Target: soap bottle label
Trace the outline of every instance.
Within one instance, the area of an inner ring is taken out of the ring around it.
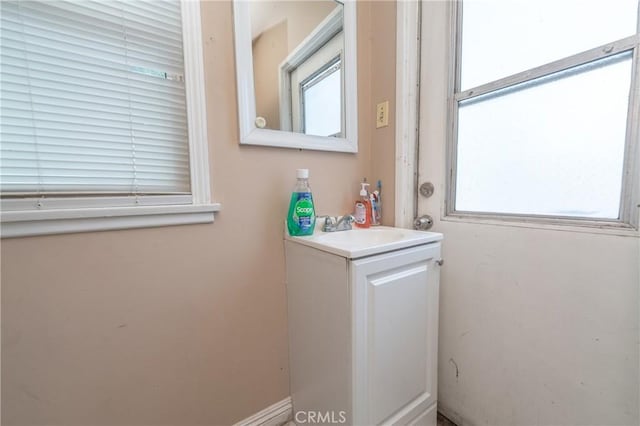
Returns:
[[[366,206],[364,203],[360,202],[356,202],[355,207],[354,217],[355,219],[355,223],[361,225],[365,224],[366,220]]]
[[[315,217],[312,196],[311,192],[293,192],[291,203],[293,207],[292,210],[291,215],[293,222],[293,230],[290,227],[291,235],[309,235],[313,232],[314,220]]]

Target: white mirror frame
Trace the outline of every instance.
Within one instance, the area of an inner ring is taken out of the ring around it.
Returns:
[[[346,138],[316,136],[284,131],[258,128],[255,123],[257,115],[254,85],[252,47],[250,17],[248,0],[234,0],[234,24],[239,125],[240,129],[240,144],[255,145],[302,149],[356,153],[358,149],[357,136],[357,126],[358,122],[357,111],[357,37],[356,1],[344,1],[343,7],[344,25],[344,92],[345,124]]]

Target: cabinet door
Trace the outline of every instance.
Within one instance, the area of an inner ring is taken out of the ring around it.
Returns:
[[[440,255],[440,244],[436,243],[351,262],[354,337],[353,358],[353,405],[354,425],[407,424],[436,402],[438,305],[439,270],[436,262]]]

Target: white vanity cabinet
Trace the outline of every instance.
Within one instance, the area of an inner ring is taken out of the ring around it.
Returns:
[[[382,237],[367,239],[369,230],[356,230],[353,238],[366,250],[339,245],[348,235],[336,237],[336,242],[323,235],[314,238],[330,241],[313,241],[314,237],[288,238],[285,242],[286,256],[289,333],[290,379],[295,423],[372,425],[387,424],[412,425],[436,425],[438,304],[440,247],[441,234],[401,230],[406,235],[418,238],[405,244],[391,244]]]

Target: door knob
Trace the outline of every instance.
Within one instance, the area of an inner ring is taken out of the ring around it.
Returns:
[[[435,190],[434,185],[430,182],[425,182],[420,185],[419,190],[420,194],[425,197],[428,198],[432,196]]]
[[[419,230],[425,231],[430,229],[433,225],[433,218],[428,215],[424,215],[419,217],[414,220],[414,229]]]

